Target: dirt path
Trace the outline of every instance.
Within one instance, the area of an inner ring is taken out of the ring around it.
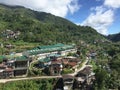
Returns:
[[[73,73],[68,75],[70,75],[75,76],[77,73],[84,69],[87,65],[86,65],[88,61],[88,58],[82,65],[82,67]]]
[[[54,78],[61,78],[63,76],[42,76],[38,77],[29,77],[23,78],[9,79],[0,79],[0,83],[4,83],[13,81],[24,80],[37,79],[41,79]],[[75,76],[78,72],[84,69],[87,65],[85,64],[89,61],[87,60],[83,63],[82,67],[73,73],[71,74],[67,74],[70,75]]]
[[[38,77],[30,77],[22,78],[10,79],[0,79],[0,83],[4,83],[14,81],[25,80],[38,79],[43,79],[56,78],[60,78],[62,76],[42,76]]]
[[[16,53],[15,56],[22,56],[22,53]]]

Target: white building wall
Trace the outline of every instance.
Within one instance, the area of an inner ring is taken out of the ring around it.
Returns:
[[[55,51],[47,53],[42,53],[37,55],[38,59],[42,59],[47,57],[48,55],[53,54],[57,54],[58,52],[59,51]],[[70,53],[76,53],[77,51],[77,49],[75,48],[73,49],[69,49],[62,51],[61,52],[61,56],[64,56]]]

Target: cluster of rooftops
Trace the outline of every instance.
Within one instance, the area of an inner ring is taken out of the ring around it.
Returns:
[[[26,74],[27,70],[27,69],[29,66],[29,64],[32,60],[31,56],[32,57],[36,56],[34,55],[40,55],[38,56],[43,58],[39,59],[41,58],[38,58],[38,61],[43,63],[46,64],[50,62],[51,62],[51,57],[60,57],[62,54],[63,52],[63,54],[68,53],[74,51],[75,45],[69,45],[59,44],[54,44],[56,45],[39,46],[30,50],[24,51],[20,56],[16,56],[16,54],[12,54],[3,56],[0,56],[0,64],[2,65],[1,68],[2,68],[4,64],[5,68],[4,69],[0,69],[1,70],[3,70],[0,73],[1,76],[4,76],[4,74],[8,76],[5,77],[10,77],[18,75]],[[9,69],[11,69],[11,71],[7,72],[5,72],[8,68],[9,67],[10,67]],[[60,53],[59,55],[59,51],[61,52],[62,51],[61,55]],[[23,70],[24,67],[24,72]]]
[[[46,46],[39,46],[32,49],[30,50],[25,51],[22,53],[22,56],[16,56],[16,55],[2,55],[2,56],[0,56],[0,62],[2,62],[2,61],[4,58],[10,58],[12,60],[14,59],[14,60],[27,60],[27,57],[26,56],[29,55],[30,56],[30,55],[37,55],[37,54],[42,54],[42,53],[49,53],[49,52],[54,52],[54,51],[64,51],[64,50],[71,49],[75,47],[75,45],[65,45],[65,44],[61,44],[60,42],[59,44],[55,44],[55,45],[46,45]],[[54,54],[54,55],[58,55],[58,54]],[[53,55],[53,54],[52,55]]]
[[[5,59],[11,60],[15,60],[20,61],[18,60],[23,61],[27,60],[29,59],[25,56],[16,56],[18,57],[14,56],[10,56],[12,57],[6,56],[0,56],[0,60],[1,58],[0,62],[1,62]]]
[[[60,43],[58,44],[52,45],[42,46],[38,46],[38,47],[31,49],[33,50],[30,50],[26,51],[30,54],[28,55],[36,55],[42,53],[46,53],[56,51],[63,51],[67,49],[71,49],[75,47],[75,45],[65,45]]]

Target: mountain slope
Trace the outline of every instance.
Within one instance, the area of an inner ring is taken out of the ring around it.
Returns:
[[[114,42],[116,42],[120,41],[120,33],[116,34],[108,35],[107,38]]]
[[[7,29],[9,29],[13,31],[20,31],[21,33],[19,38],[17,38],[17,40],[22,40],[26,42],[38,42],[44,44],[59,43],[57,42],[66,43],[75,43],[81,41],[92,42],[95,40],[106,39],[102,35],[96,32],[93,28],[85,26],[78,26],[71,22],[63,18],[55,16],[51,14],[43,12],[32,11],[32,10],[22,7],[17,6],[13,7],[13,6],[0,5],[0,31],[2,32],[6,30]],[[14,40],[15,42],[16,40],[16,39]],[[2,37],[3,39],[3,36]]]

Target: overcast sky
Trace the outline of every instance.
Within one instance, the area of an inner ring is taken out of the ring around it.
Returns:
[[[33,10],[40,11],[42,11],[54,14],[54,15],[66,18],[73,22],[77,24],[87,26],[85,25],[90,26],[96,29],[99,33],[107,35],[107,34],[111,34],[120,32],[120,0],[0,0],[0,3],[2,3],[10,5],[18,5],[23,6],[29,8]]]

